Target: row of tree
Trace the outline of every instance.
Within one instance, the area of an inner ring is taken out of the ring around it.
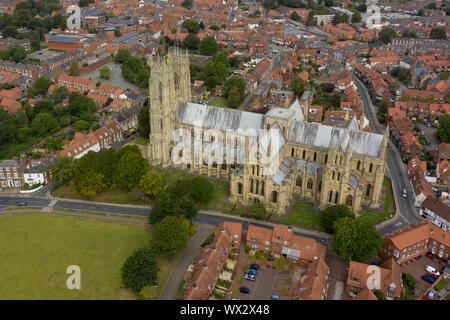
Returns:
[[[122,48],[118,50],[117,54],[114,57],[114,61],[117,63],[122,63],[122,73],[125,79],[141,88],[148,88],[149,82],[148,82],[150,75],[150,69],[148,65],[145,57],[137,56],[132,56],[130,50]]]

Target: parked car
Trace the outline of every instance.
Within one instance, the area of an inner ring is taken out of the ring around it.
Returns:
[[[426,271],[432,274],[439,276],[441,274],[433,267],[428,265],[426,268]]]
[[[271,300],[278,300],[279,298],[279,296],[274,294],[273,296],[272,294]]]
[[[18,204],[17,202],[15,206],[27,206],[27,202],[19,202]]]
[[[433,290],[429,292],[427,296],[429,299],[434,299],[436,292]]]
[[[270,255],[269,257],[269,261],[273,261],[274,259],[273,255]]]
[[[239,290],[240,292],[245,294],[249,294],[249,290],[250,291],[248,287],[240,287]]]
[[[254,275],[256,275],[257,271],[255,268],[250,268],[248,272],[247,273]]]
[[[429,251],[424,255],[427,257],[431,259],[433,259],[433,255],[431,251]]]
[[[434,274],[427,273],[426,276],[428,276],[434,279],[435,281],[438,277],[438,276]]]
[[[407,193],[406,189],[403,188],[402,190],[402,194],[403,198],[407,198]]]
[[[253,269],[259,270],[259,265],[257,264],[254,264],[250,265],[250,268],[255,268]]]
[[[244,278],[251,281],[255,281],[255,274],[247,273],[245,273]]]
[[[126,139],[130,137],[130,134],[126,134],[125,136],[125,140]]]
[[[125,138],[121,137],[117,140],[119,143],[124,141],[124,139]]]
[[[434,279],[425,275],[424,275],[420,278],[423,280],[431,284],[432,284],[436,281]]]

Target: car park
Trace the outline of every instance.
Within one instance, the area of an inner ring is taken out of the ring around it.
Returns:
[[[424,274],[421,278],[422,280],[427,282],[431,284],[432,284],[436,281],[434,279],[425,275]]]
[[[240,286],[239,291],[244,294],[249,294],[250,291],[248,287],[241,287]]]

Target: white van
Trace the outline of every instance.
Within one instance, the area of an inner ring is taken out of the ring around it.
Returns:
[[[434,275],[435,275],[439,276],[440,274],[436,269],[431,266],[427,266],[426,269],[426,271]]]

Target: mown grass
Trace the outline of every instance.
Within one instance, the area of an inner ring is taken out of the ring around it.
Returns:
[[[137,137],[134,141],[136,144],[140,145],[145,146],[149,143],[149,139],[142,137]]]
[[[139,248],[151,245],[150,236],[151,227],[147,225],[130,224],[96,220],[80,217],[54,215],[41,213],[14,213],[0,216],[0,251],[2,255],[0,262],[0,299],[118,299],[122,284],[121,279],[121,268],[127,257]],[[66,280],[70,275],[65,273],[69,265],[78,265],[81,270],[81,290],[69,290],[66,286]]]
[[[323,228],[321,220],[320,214],[314,210],[314,206],[315,206],[313,202],[297,202],[294,206],[291,212],[287,218],[272,217],[272,219],[278,222],[289,224],[320,228]]]
[[[386,194],[385,201],[383,207],[383,212],[379,212],[371,210],[367,210],[361,213],[364,214],[370,214],[373,218],[375,223],[381,222],[382,221],[391,216],[391,215],[393,211],[394,203],[392,197],[392,192],[390,184],[387,178],[384,178],[383,185],[386,189]]]
[[[214,106],[226,108],[230,108],[227,103],[226,99],[222,98],[216,98],[207,104],[211,105],[209,106]]]

